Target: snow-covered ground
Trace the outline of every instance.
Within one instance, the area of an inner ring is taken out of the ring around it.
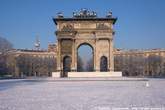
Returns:
[[[134,107],[141,108],[139,107],[150,108],[157,108],[165,110],[165,79],[149,79],[148,83],[147,85],[147,81],[143,80],[138,81],[138,80],[132,81],[134,80],[126,81],[123,80],[119,81],[66,81],[58,80],[60,81],[46,80],[42,81],[42,80],[23,80],[0,80],[0,110],[108,110],[120,108],[125,108],[129,109]]]

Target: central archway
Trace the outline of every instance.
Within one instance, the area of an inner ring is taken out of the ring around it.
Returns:
[[[84,43],[80,44],[77,48],[77,71],[80,72],[88,72],[86,71],[90,72],[94,71],[94,50],[92,46],[90,44],[86,43]]]

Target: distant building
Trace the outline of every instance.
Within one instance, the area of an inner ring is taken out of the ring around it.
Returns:
[[[114,53],[115,59],[115,70],[118,71],[122,71],[124,75],[129,76],[165,76],[165,49],[153,49],[143,50],[137,49],[127,50],[119,49],[115,49]]]
[[[57,45],[55,44],[49,44],[48,47],[48,52],[57,52]]]
[[[48,50],[36,50],[20,49],[16,49],[8,52],[7,57],[7,65],[9,69],[9,71],[14,77],[27,76],[50,76],[52,71],[55,71],[56,69],[56,58],[57,54],[56,50],[56,46],[55,44],[51,44],[50,46],[49,44]]]
[[[11,74],[16,77],[27,76],[50,76],[52,72],[57,70],[57,48],[56,44],[49,44],[48,49],[49,50],[36,50],[20,49],[9,51],[7,55],[7,61],[6,65],[9,70],[8,72]],[[122,71],[124,76],[164,76],[165,74],[165,49],[159,49],[141,50],[137,49],[135,50],[131,50],[115,49],[114,52],[114,59],[115,71]]]

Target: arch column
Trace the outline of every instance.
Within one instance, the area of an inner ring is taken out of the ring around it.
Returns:
[[[61,71],[61,40],[58,39],[58,48],[57,61],[57,71]]]
[[[97,45],[98,39],[95,39],[95,43],[94,56],[94,69],[95,71],[99,71],[99,68],[97,63],[99,63],[98,58],[97,57],[99,56],[95,56],[99,53],[96,51],[98,51],[97,47],[98,49]]]
[[[72,71],[77,71],[76,64],[75,62],[77,61],[76,58],[77,51],[76,50],[75,43],[75,39],[73,39],[72,44]]]
[[[77,48],[77,42],[76,39],[74,43],[75,47],[74,50],[75,48],[75,60],[74,58],[75,62],[74,63],[75,67],[75,71],[77,71],[77,57],[78,59],[77,54],[78,54],[77,51],[78,53]]]
[[[110,71],[114,71],[114,60],[113,47],[113,39],[109,39],[110,43],[109,41],[110,45],[109,43],[110,47],[109,50],[110,48],[109,53],[110,51],[109,56],[110,54],[109,59],[109,67]]]
[[[96,71],[96,55],[95,52],[96,54],[95,49],[97,48],[95,48],[92,53],[93,57],[93,71]]]

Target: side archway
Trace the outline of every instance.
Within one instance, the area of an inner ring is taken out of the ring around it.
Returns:
[[[106,56],[102,56],[100,59],[100,70],[101,72],[105,72],[108,71],[108,61]]]
[[[67,73],[71,71],[71,63],[72,61],[70,56],[65,56],[63,59],[63,75],[61,76],[66,77],[67,77]]]

